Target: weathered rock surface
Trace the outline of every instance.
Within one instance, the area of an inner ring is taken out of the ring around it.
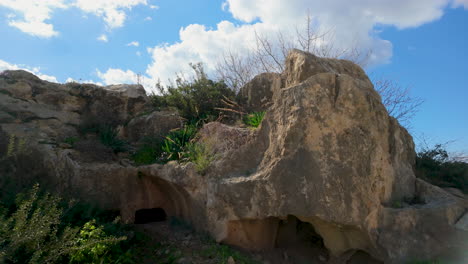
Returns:
[[[205,175],[199,175],[192,164],[178,164],[174,162],[164,165],[134,166],[123,163],[116,157],[99,161],[79,158],[85,153],[76,149],[59,148],[52,144],[39,144],[38,141],[54,141],[77,133],[76,127],[90,121],[109,121],[122,126],[122,136],[136,142],[149,133],[162,133],[181,123],[176,116],[157,112],[143,116],[147,99],[138,86],[107,87],[59,85],[42,81],[24,72],[6,72],[0,78],[0,135],[15,135],[26,139],[35,153],[31,162],[37,164],[58,190],[76,195],[110,209],[119,209],[124,221],[133,222],[137,210],[145,208],[163,208],[169,216],[183,217],[199,229],[209,231],[217,240],[249,249],[261,250],[302,240],[296,226],[309,225],[321,237],[331,256],[330,261],[359,261],[363,256],[391,263],[402,263],[414,259],[428,259],[457,254],[467,249],[466,213],[468,208],[466,199],[415,178],[413,168],[415,155],[413,141],[408,132],[389,116],[371,83],[362,69],[348,61],[318,58],[310,54],[295,50],[288,56],[285,72],[281,75],[269,74],[260,75],[242,89],[251,106],[267,112],[261,127],[255,130],[227,126],[219,123],[208,123],[200,132],[200,141],[210,145],[217,156]],[[5,143],[0,142],[0,154],[5,152]],[[106,117],[107,109],[114,115]]]
[[[257,76],[243,87],[239,90],[239,95],[245,100],[244,105],[246,109],[245,110],[249,112],[263,111],[270,107],[273,102],[272,98],[274,93],[278,91],[282,86],[282,79],[280,74],[274,73],[264,73]]]

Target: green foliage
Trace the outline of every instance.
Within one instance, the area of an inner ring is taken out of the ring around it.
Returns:
[[[4,200],[0,201],[0,263],[124,263],[133,263],[129,245],[123,244],[126,237],[122,235],[124,231],[117,222],[98,224],[98,220],[91,219],[80,226],[73,216],[68,215],[73,211],[73,203],[69,203],[58,197],[41,191],[37,184],[26,193],[18,194],[15,207],[10,211],[4,207]],[[81,210],[74,210],[76,214]]]
[[[156,138],[145,138],[136,151],[132,156],[132,160],[138,165],[144,165],[156,163],[161,162],[162,156],[162,146],[163,140]]]
[[[431,148],[426,148],[417,153],[416,160],[416,176],[424,179],[436,185],[443,187],[451,187],[458,188],[468,194],[468,163],[458,161],[450,160],[449,156],[445,148],[442,144],[438,144]]]
[[[11,134],[9,138],[7,149],[6,158],[11,157],[15,155],[24,151],[25,143],[26,143],[24,139],[20,138],[17,138],[16,135],[12,134]]]
[[[184,128],[174,130],[169,133],[166,137],[162,145],[163,156],[166,161],[173,160],[180,160],[183,158],[186,147],[196,135],[198,129],[196,125],[189,124],[182,127]]]
[[[161,95],[152,95],[151,97],[153,104],[156,109],[169,108],[176,108],[179,112],[180,115],[190,121],[206,120],[209,121],[216,120],[222,113],[222,111],[216,108],[221,108],[226,105],[222,101],[226,98],[234,100],[235,94],[223,81],[215,81],[208,79],[203,69],[201,64],[191,65],[196,74],[196,78],[191,82],[178,78],[175,86],[169,86],[165,88],[160,85],[158,85]]]
[[[153,263],[164,264],[173,264],[178,263],[177,261],[183,257],[182,252],[170,244],[162,243],[160,243],[156,245],[156,255],[157,259],[153,260],[156,261]]]
[[[183,154],[183,156],[185,160],[193,162],[195,164],[197,172],[203,174],[207,171],[206,170],[214,159],[215,158],[208,146],[206,144],[198,143],[193,143],[191,142],[186,145],[185,151]]]
[[[91,220],[84,225],[80,231],[78,236],[75,240],[77,250],[72,253],[70,259],[70,263],[113,263],[115,259],[113,255],[107,255],[112,250],[112,246],[123,240],[126,240],[126,237],[121,237],[119,238],[107,235],[105,231],[103,226],[99,226],[96,224],[96,220]]]
[[[395,208],[403,208],[402,202],[400,201],[393,201],[392,203],[392,207]]]
[[[258,128],[261,123],[265,115],[265,112],[263,111],[259,112],[255,112],[245,116],[244,119],[244,123],[249,126],[251,127]]]
[[[68,137],[64,139],[63,142],[68,144],[72,146],[72,148],[75,144],[75,143],[79,141],[80,140],[76,137]]]
[[[9,217],[3,216],[1,227],[2,239],[0,246],[0,250],[4,263],[52,263],[57,262],[72,250],[74,243],[73,239],[76,235],[78,230],[74,228],[67,227],[59,231],[60,221],[62,210],[58,205],[60,198],[48,194],[40,195],[38,184],[28,193],[18,197],[17,202],[18,209]]]
[[[103,126],[98,129],[99,138],[102,144],[111,148],[115,153],[122,152],[126,151],[127,147],[127,143],[125,141],[118,138],[118,133],[117,129],[110,126]]]
[[[223,264],[227,264],[230,257],[232,257],[235,262],[235,263],[244,264],[257,264],[261,263],[248,257],[235,250],[229,246],[215,243],[213,243],[212,246],[200,253],[204,256],[217,259],[218,263]]]

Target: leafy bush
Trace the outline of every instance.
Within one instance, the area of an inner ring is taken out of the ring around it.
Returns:
[[[126,144],[127,145],[125,141],[118,138],[118,133],[117,129],[110,126],[103,126],[98,129],[99,138],[102,144],[111,148],[115,153],[122,152],[126,151],[127,147]]]
[[[218,118],[224,111],[217,109],[225,106],[224,99],[234,100],[235,94],[223,81],[215,81],[208,79],[200,63],[195,65],[191,65],[196,74],[196,78],[191,82],[178,78],[175,86],[169,86],[165,88],[160,85],[158,85],[161,95],[151,95],[153,105],[156,109],[169,108],[176,108],[181,116],[192,122],[202,120],[212,121]]]
[[[204,250],[200,253],[206,257],[215,258],[218,262],[216,263],[225,264],[230,263],[229,259],[232,258],[236,263],[245,264],[256,264],[261,263],[241,253],[226,245],[218,244],[212,241],[212,246]]]
[[[214,159],[214,156],[207,145],[206,144],[198,143],[188,143],[186,146],[185,151],[183,154],[183,156],[185,160],[193,162],[195,165],[197,172],[204,174],[206,170],[211,163]]]
[[[68,137],[64,139],[63,142],[68,144],[72,146],[72,148],[75,144],[75,143],[79,141],[79,139],[75,137]]]
[[[244,119],[244,123],[249,126],[252,127],[257,128],[261,123],[265,115],[265,112],[263,111],[259,112],[255,112],[245,116]]]
[[[163,156],[166,161],[173,160],[181,160],[183,157],[185,150],[186,152],[186,147],[189,143],[195,136],[198,129],[196,125],[189,124],[182,127],[184,128],[173,130],[166,136],[162,146]]]
[[[146,138],[136,151],[132,156],[132,160],[138,165],[145,165],[160,162],[162,158],[162,146],[163,140],[162,140],[158,138]]]
[[[133,256],[131,255],[130,244],[125,244],[126,240],[125,231],[117,222],[99,224],[97,219],[90,219],[83,224],[68,214],[73,210],[73,203],[69,203],[58,197],[41,191],[38,184],[25,193],[18,194],[15,207],[10,210],[3,207],[3,199],[0,203],[0,263],[132,263]]]
[[[62,217],[64,214],[64,209],[60,206],[61,199],[48,193],[42,194],[40,192],[39,186],[35,185],[28,193],[19,195],[17,199],[17,208],[10,215],[4,209],[0,219],[0,261],[3,263],[62,263],[72,255],[94,249],[99,246],[107,248],[126,238],[124,237],[118,238],[105,234],[102,230],[99,237],[95,237],[85,240],[82,239],[83,232],[90,228],[90,224],[86,224],[82,229],[62,223]],[[103,256],[105,252],[101,251],[94,255],[95,259]]]
[[[21,138],[17,138],[16,135],[12,134],[11,134],[9,138],[7,149],[6,157],[10,157],[22,152],[25,150],[25,146],[26,144],[25,140]]]
[[[111,255],[106,255],[112,250],[112,246],[121,241],[126,239],[126,237],[122,237],[118,238],[116,237],[108,236],[104,230],[104,227],[97,225],[96,220],[93,219],[85,224],[80,231],[75,241],[78,250],[72,252],[70,259],[70,263],[103,263],[101,262],[111,263],[114,261],[114,257]]]
[[[417,153],[415,171],[417,177],[424,179],[436,185],[443,187],[451,187],[458,188],[468,194],[468,163],[459,161],[451,160],[443,144],[438,144],[431,148],[425,148]]]

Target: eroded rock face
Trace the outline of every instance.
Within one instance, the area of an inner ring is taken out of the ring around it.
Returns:
[[[274,73],[264,73],[257,76],[251,81],[239,90],[239,95],[244,101],[244,106],[246,111],[251,112],[265,111],[266,109],[270,107],[273,101],[272,98],[274,93],[278,91],[282,86],[283,80],[280,74]]]
[[[465,196],[457,196],[415,178],[413,171],[414,145],[409,133],[389,116],[371,83],[362,69],[348,61],[320,58],[294,49],[287,58],[285,72],[281,74],[262,74],[242,89],[253,110],[267,110],[261,127],[255,130],[233,127],[214,122],[205,125],[198,137],[200,142],[209,145],[216,157],[204,175],[198,175],[192,163],[141,166],[137,167],[123,163],[117,158],[96,161],[78,158],[85,153],[48,144],[37,144],[37,140],[50,140],[77,132],[76,126],[93,118],[102,118],[100,112],[110,108],[113,113],[112,122],[122,126],[121,135],[137,142],[148,133],[159,134],[180,124],[177,116],[165,113],[145,114],[147,98],[135,87],[116,86],[104,89],[95,86],[78,88],[44,82],[24,72],[8,72],[0,77],[0,134],[15,135],[26,138],[41,156],[37,161],[58,189],[97,203],[105,208],[120,210],[124,221],[133,222],[136,211],[145,208],[161,208],[170,216],[178,216],[192,222],[196,228],[210,232],[217,240],[249,249],[261,250],[300,241],[302,235],[297,230],[298,223],[307,227],[314,239],[320,236],[333,261],[354,263],[364,258],[400,264],[412,259],[429,259],[467,249],[466,212],[468,208]]]
[[[221,178],[209,192],[208,219],[218,239],[247,248],[257,248],[261,245],[269,245],[265,239],[276,233],[278,226],[272,223],[273,219],[285,219],[290,215],[312,224],[331,254],[337,257],[353,250],[362,250],[381,260],[388,262],[401,263],[410,259],[428,259],[445,254],[448,249],[465,249],[467,233],[454,227],[455,222],[462,216],[466,209],[466,201],[455,197],[436,187],[416,179],[413,172],[415,153],[411,136],[394,118],[389,117],[370,81],[359,67],[347,61],[321,59],[301,51],[292,51],[286,62],[286,70],[282,76],[286,85],[280,89],[265,89],[273,92],[272,101],[261,127],[256,133],[243,140],[246,144],[225,152],[223,158],[214,163],[210,177]],[[214,138],[228,128],[217,127],[221,130],[212,133]],[[259,81],[254,79],[247,87]],[[392,208],[396,204],[402,208]]]

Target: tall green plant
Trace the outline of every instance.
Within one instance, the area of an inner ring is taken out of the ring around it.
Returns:
[[[255,112],[245,116],[244,119],[244,123],[249,126],[252,127],[256,128],[259,127],[264,118],[266,112],[264,111],[260,111],[262,112]]]
[[[127,238],[124,237],[114,237],[103,232],[101,227],[96,226],[94,221],[87,223],[82,227],[76,226],[63,222],[65,213],[61,203],[61,198],[47,193],[42,193],[37,183],[28,193],[18,195],[16,203],[16,209],[10,213],[5,210],[0,210],[0,263],[65,263],[74,256],[87,256],[91,254],[93,258],[82,259],[76,262],[85,263],[112,263],[116,261],[107,261],[110,257],[117,259],[113,256],[106,255],[115,244]]]
[[[194,138],[196,134],[198,129],[196,125],[189,124],[184,126],[183,128],[171,131],[165,138],[162,147],[163,155],[166,160],[181,160],[185,151],[187,144]]]
[[[194,143],[190,142],[186,147],[183,156],[184,160],[188,161],[193,162],[198,173],[204,174],[211,163],[215,157],[208,145],[201,143],[197,143],[199,142]]]
[[[115,152],[122,152],[126,150],[126,143],[125,141],[118,138],[118,132],[116,128],[109,126],[101,126],[98,131],[99,137],[101,143],[111,148]]]
[[[184,80],[183,78],[178,78],[175,85],[173,85],[166,87],[159,85],[160,95],[154,95],[151,97],[154,106],[158,109],[169,107],[176,108],[179,112],[180,115],[190,121],[206,120],[211,121],[217,119],[222,113],[222,111],[216,108],[226,107],[223,101],[226,98],[234,100],[235,98],[235,94],[224,82],[209,80],[201,64],[191,65],[195,72],[196,78],[191,81]]]

